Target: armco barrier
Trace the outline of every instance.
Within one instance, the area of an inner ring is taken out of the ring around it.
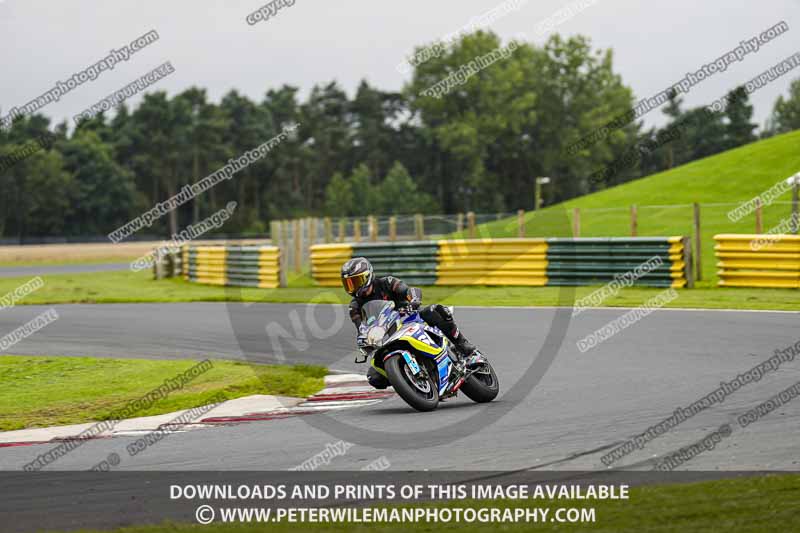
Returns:
[[[691,248],[688,243],[688,238],[680,237],[615,237],[611,238],[557,238],[547,239],[548,246],[547,255],[548,262],[547,269],[548,285],[586,285],[610,282],[627,272],[633,272],[642,265],[650,261],[648,268],[638,270],[645,273],[635,281],[635,285],[681,288],[692,285],[691,260]]]
[[[714,236],[719,280],[719,286],[732,287],[795,288],[800,288],[800,236],[792,235],[740,234],[720,234]]]
[[[183,258],[182,262],[184,279],[198,283],[220,285],[269,288],[277,288],[280,283],[280,251],[278,247],[272,246],[249,245],[233,246],[215,245],[205,246],[185,245],[182,250]]]
[[[544,286],[548,282],[546,275],[548,246],[545,239],[494,239],[492,240],[461,240],[439,241],[439,252],[436,285],[515,285]]]
[[[638,285],[681,288],[692,285],[690,247],[685,237],[635,237],[631,238],[525,239],[490,239],[444,240],[432,242],[348,244],[313,245],[311,249],[312,274],[317,283],[324,286],[340,285],[339,275],[341,264],[351,257],[362,256],[373,262],[377,275],[393,274],[417,285],[525,285],[529,286],[562,285],[589,285],[606,283],[628,272],[641,271],[640,265],[649,261],[655,266],[633,281]]]
[[[426,242],[325,244],[311,246],[312,277],[322,286],[337,286],[341,284],[340,271],[342,264],[352,257],[365,257],[372,263],[378,276],[391,274],[400,277],[409,283],[417,285],[432,285],[436,280],[437,256],[438,246],[436,242]]]

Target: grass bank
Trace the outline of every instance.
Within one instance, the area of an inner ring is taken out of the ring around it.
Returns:
[[[158,388],[168,379],[176,378],[201,361],[183,360],[111,359],[82,357],[13,356],[4,354],[0,359],[0,431],[82,423],[109,419],[112,412]],[[211,361],[211,367],[153,404],[136,412],[135,417],[157,415],[204,405],[207,399],[222,392],[230,399],[256,394],[265,394],[300,397],[312,395],[323,388],[323,377],[328,373],[323,367],[300,365],[296,366],[264,365],[226,361]]]

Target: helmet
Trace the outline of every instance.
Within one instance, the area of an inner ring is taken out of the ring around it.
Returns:
[[[360,257],[350,259],[341,267],[341,277],[343,286],[346,292],[355,297],[362,296],[365,289],[370,286],[374,278],[374,273],[372,265],[366,258]]]

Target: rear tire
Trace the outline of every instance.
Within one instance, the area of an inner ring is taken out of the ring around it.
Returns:
[[[465,382],[460,389],[469,398],[475,402],[480,403],[484,403],[489,402],[496,398],[499,392],[499,381],[491,365],[487,362],[485,365],[485,372],[477,372],[471,375]]]
[[[386,371],[390,382],[394,389],[410,406],[419,411],[425,412],[435,410],[439,402],[438,389],[429,376],[427,379],[429,390],[425,393],[412,383],[409,376],[410,370],[404,358],[399,355],[395,355],[384,362],[384,367]]]

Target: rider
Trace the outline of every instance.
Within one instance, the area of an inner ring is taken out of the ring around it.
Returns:
[[[366,258],[357,257],[349,260],[341,268],[341,278],[345,291],[353,297],[349,305],[350,318],[359,332],[362,320],[361,306],[370,300],[382,300],[393,301],[397,310],[417,309],[421,305],[419,290],[412,289],[403,281],[393,276],[375,277],[372,265]],[[439,304],[435,304],[419,309],[420,317],[427,323],[440,329],[453,344],[468,366],[472,366],[483,361],[482,356],[473,344],[469,342],[459,330],[448,308]],[[368,381],[377,388],[386,388],[388,382],[371,366],[367,374]]]

